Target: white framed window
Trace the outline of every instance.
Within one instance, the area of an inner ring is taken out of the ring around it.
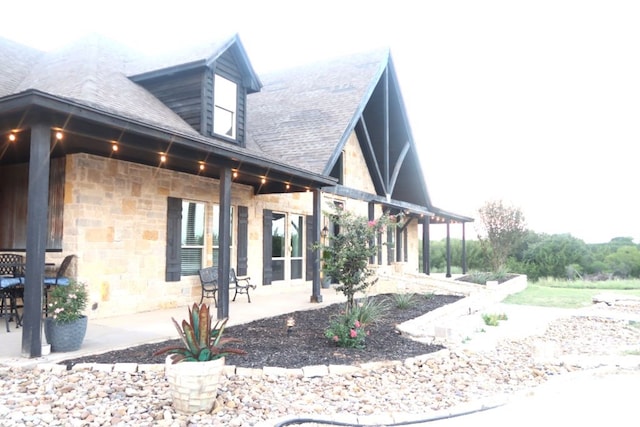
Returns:
[[[199,269],[203,267],[204,244],[205,230],[205,203],[182,200],[181,243],[181,275],[184,276],[197,274]]]
[[[236,139],[237,101],[237,84],[216,74],[214,82],[214,108],[213,127],[214,133],[220,135]]]
[[[212,222],[211,227],[213,247],[212,250],[212,266],[218,266],[218,256],[220,248],[219,243],[219,228],[220,208],[218,204],[213,204],[212,209]],[[233,237],[233,205],[230,208],[230,234],[229,238],[230,244],[230,253],[234,254],[233,248],[234,244]]]

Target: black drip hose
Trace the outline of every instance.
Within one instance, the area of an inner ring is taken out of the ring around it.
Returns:
[[[416,420],[387,424],[355,424],[336,421],[325,420],[321,420],[310,418],[303,418],[288,420],[274,425],[274,427],[280,427],[310,423],[339,426],[354,427],[389,427],[404,426],[430,422],[463,416],[481,412],[501,406],[503,404],[493,406],[485,407],[475,410],[463,412],[455,414],[451,414],[428,418],[420,420]]]

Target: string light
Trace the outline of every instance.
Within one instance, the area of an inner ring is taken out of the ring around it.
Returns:
[[[63,136],[63,133],[59,131],[57,131],[55,135],[56,139],[58,140],[62,140]]]
[[[237,178],[238,174],[238,172],[234,170],[232,176],[233,174],[233,178]]]
[[[119,147],[118,146],[116,143],[113,143],[112,146],[112,150],[113,152],[117,152]]]
[[[290,184],[288,183],[286,183],[285,187],[288,191],[290,188]]]
[[[166,162],[166,157],[163,153],[162,155],[161,153],[160,160],[162,163]]]
[[[9,141],[14,142],[16,139],[16,135],[13,133],[12,132],[9,136]]]
[[[200,163],[199,167],[200,171],[203,171],[205,169],[205,165],[202,163]]]
[[[264,177],[261,178],[261,183],[264,184],[266,183],[266,178]]]

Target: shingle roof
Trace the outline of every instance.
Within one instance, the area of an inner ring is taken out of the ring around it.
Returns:
[[[2,72],[0,72],[0,97],[16,93],[18,87],[30,71],[33,66],[44,53],[35,49],[20,44],[4,38],[0,37],[0,64],[2,64]]]
[[[323,173],[331,156],[352,130],[354,121],[362,110],[389,61],[389,49],[383,49],[365,53],[352,55],[329,61],[309,65],[281,72],[272,73],[261,76],[263,87],[261,92],[249,95],[247,105],[247,147],[273,155],[285,162],[318,173]]]
[[[323,173],[331,156],[352,130],[354,119],[363,108],[389,60],[388,48],[322,62],[260,76],[263,83],[262,91],[248,96],[247,117],[247,150],[268,159],[272,159],[316,173]],[[240,43],[237,35],[210,43],[184,49],[167,56],[146,57],[100,35],[89,35],[57,51],[43,52],[0,38],[0,59],[7,72],[0,73],[0,97],[35,89],[103,111],[157,126],[166,130],[202,138],[191,126],[153,95],[128,77],[184,64],[211,61],[232,43]]]
[[[174,112],[149,92],[133,82],[123,72],[135,54],[122,46],[101,36],[89,35],[59,50],[43,53],[22,64],[14,75],[21,75],[20,81],[16,84],[6,86],[8,90],[1,95],[15,94],[34,89],[110,113],[152,124],[165,129],[195,135],[196,131]],[[11,43],[4,43],[0,39],[0,57],[10,56],[12,51]]]

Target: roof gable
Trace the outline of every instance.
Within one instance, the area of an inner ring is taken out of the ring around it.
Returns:
[[[259,91],[262,85],[248,58],[246,51],[238,35],[235,34],[225,38],[191,47],[185,47],[175,51],[151,57],[142,57],[127,64],[126,73],[132,80],[137,81],[170,74],[190,69],[202,67],[209,67],[218,59],[227,52],[232,52],[236,59],[236,63],[243,76],[243,83],[250,93]]]
[[[376,188],[377,195],[422,206],[431,206],[430,202],[389,49],[382,49],[263,76],[264,86],[261,92],[248,97],[249,110],[247,146],[277,155],[284,160],[318,173],[329,175],[340,158],[344,146],[352,133],[356,132],[371,176]]]
[[[248,129],[247,146],[273,154],[286,161],[315,172],[328,174],[329,163],[341,144],[345,143],[354,125],[354,120],[363,108],[388,59],[388,49],[345,57],[332,61],[313,64],[284,71],[266,74],[262,78],[264,85],[262,90],[248,97],[248,112],[247,125]]]

